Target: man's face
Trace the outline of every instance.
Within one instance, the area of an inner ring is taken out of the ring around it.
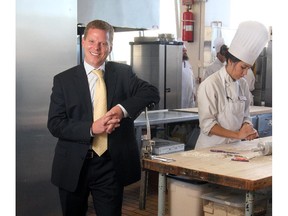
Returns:
[[[85,61],[89,64],[95,68],[97,68],[103,64],[107,58],[112,49],[112,46],[109,41],[109,36],[108,32],[105,31],[100,29],[89,29],[87,35],[85,39],[83,37],[82,41],[82,45],[84,50]]]
[[[190,59],[189,58],[187,54],[187,49],[183,47],[183,58],[182,56],[183,61],[186,60]]]

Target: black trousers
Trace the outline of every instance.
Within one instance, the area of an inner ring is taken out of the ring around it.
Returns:
[[[81,174],[79,181],[78,186],[75,192],[69,192],[63,189],[59,188],[60,199],[62,208],[63,216],[85,216],[88,208],[88,198],[90,193],[92,194],[95,211],[97,216],[121,216],[122,205],[123,197],[123,186],[118,183],[112,161],[107,150],[101,157],[97,157],[96,153],[92,159],[86,159],[86,160],[82,169]]]

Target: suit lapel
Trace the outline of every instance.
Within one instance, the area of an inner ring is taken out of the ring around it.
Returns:
[[[85,104],[89,114],[93,119],[93,111],[92,107],[91,98],[88,80],[83,64],[82,64],[77,67],[75,72],[74,81],[76,84],[76,88],[78,88],[79,96],[80,94],[83,99],[83,104]],[[105,68],[105,77],[104,75],[107,91],[107,105],[108,111],[112,106],[112,100],[115,94],[116,85],[118,77],[118,74],[117,74],[115,69],[111,63],[107,61]]]
[[[85,105],[89,115],[91,116],[91,119],[93,119],[93,112],[91,100],[91,96],[89,86],[88,79],[83,64],[82,64],[78,66],[75,72],[75,77],[74,75],[76,86],[76,87],[78,90],[81,99],[82,97],[83,101],[83,105]]]
[[[116,83],[118,78],[116,71],[112,64],[109,62],[107,62],[105,68],[105,81],[108,94],[107,95],[107,105],[108,111],[112,106],[112,100],[114,96],[116,87]]]

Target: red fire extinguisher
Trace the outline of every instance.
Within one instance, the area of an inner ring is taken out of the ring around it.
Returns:
[[[183,41],[192,42],[194,41],[194,25],[193,14],[190,10],[191,8],[187,6],[187,10],[183,13],[183,20],[182,39]]]

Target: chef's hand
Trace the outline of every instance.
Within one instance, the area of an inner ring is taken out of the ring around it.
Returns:
[[[259,137],[259,135],[256,129],[254,129],[254,133],[246,137],[245,139],[250,141],[251,140],[255,139]]]
[[[239,139],[249,139],[247,140],[255,139],[252,137],[256,137],[256,133],[258,135],[257,131],[253,128],[253,125],[248,123],[244,123],[240,129],[239,134]]]

